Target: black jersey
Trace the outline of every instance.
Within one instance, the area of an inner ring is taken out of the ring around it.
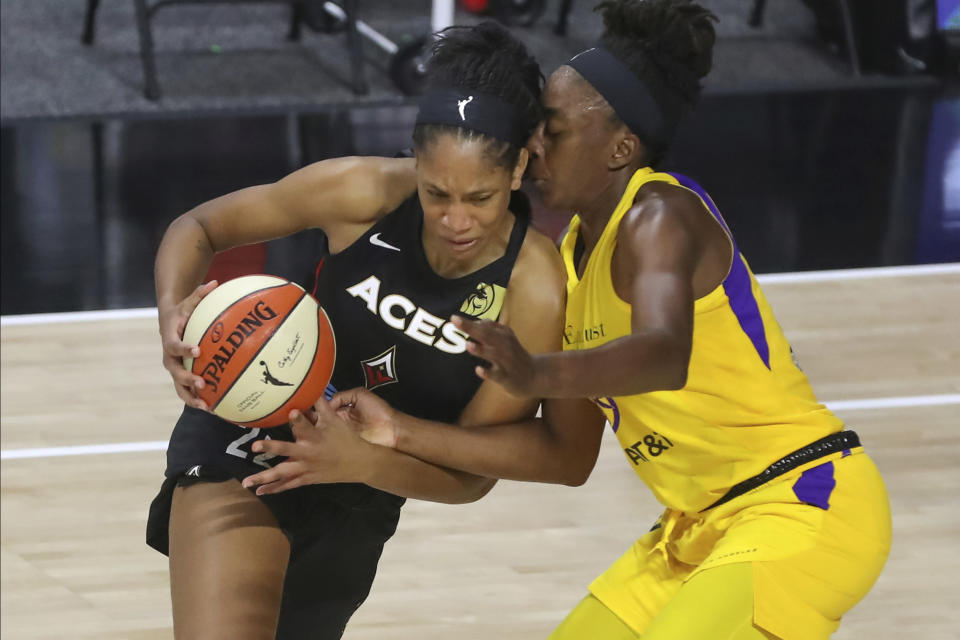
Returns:
[[[336,364],[327,394],[364,385],[399,409],[422,418],[455,422],[482,383],[473,370],[477,360],[465,351],[466,337],[447,321],[453,312],[495,320],[527,229],[526,218],[518,218],[503,256],[475,273],[450,280],[436,275],[427,261],[421,239],[423,212],[416,194],[378,222],[348,248],[336,254],[323,253],[305,288],[313,291],[330,318],[337,342]],[[384,543],[393,535],[404,499],[362,484],[311,485],[261,497],[290,541],[290,555],[284,585],[276,639],[291,640],[308,637],[326,640],[339,639],[348,620],[368,595]],[[147,544],[167,554],[169,521],[174,489],[194,482],[240,480],[282,460],[249,451],[253,441],[263,438],[294,439],[289,426],[253,430],[229,423],[208,412],[186,407],[175,427],[167,451],[166,479],[150,508],[147,529]]]
[[[365,385],[401,411],[426,419],[455,422],[482,383],[473,371],[478,360],[465,351],[467,337],[448,322],[453,313],[496,319],[527,228],[526,219],[517,218],[503,257],[469,275],[451,279],[440,277],[428,264],[421,240],[423,212],[416,194],[379,221],[350,246],[337,254],[324,253],[316,264],[312,290],[328,314],[337,342],[336,364],[327,394]],[[252,452],[249,447],[259,438],[294,439],[288,425],[267,429],[248,429],[229,423],[210,413],[186,407],[175,427],[167,452],[166,477],[211,480],[246,477],[278,463],[283,459]],[[317,501],[329,500],[349,509],[373,503],[387,506],[394,526],[402,499],[361,484],[313,485],[263,497],[284,529],[290,532],[304,514],[316,510]],[[153,529],[160,537],[150,544],[166,552],[165,523],[168,507],[160,501]]]
[[[385,399],[393,407],[417,417],[455,423],[482,381],[473,373],[478,360],[466,352],[467,337],[448,321],[454,313],[496,319],[526,231],[526,222],[519,220],[514,226],[504,256],[475,272],[452,280],[438,275],[428,263],[421,239],[423,212],[416,194],[368,230],[362,237],[340,253],[325,256],[319,264],[313,293],[330,318],[337,342],[337,357],[331,383],[338,391],[363,386]]]

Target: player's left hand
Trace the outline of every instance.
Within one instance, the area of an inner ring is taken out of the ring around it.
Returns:
[[[511,394],[522,397],[543,397],[543,375],[538,366],[536,357],[527,352],[516,337],[512,329],[506,325],[486,320],[471,320],[455,314],[451,319],[452,323],[472,339],[466,344],[468,352],[485,361],[485,365],[476,366],[476,373],[480,378],[494,382],[502,386]]]
[[[256,495],[274,494],[304,485],[363,481],[363,472],[364,449],[370,447],[343,418],[337,414],[325,399],[321,398],[308,415],[294,410],[290,415],[290,423],[296,442],[272,439],[256,441],[250,448],[257,453],[264,452],[288,458],[272,468],[245,478],[241,484],[246,488],[256,487]]]

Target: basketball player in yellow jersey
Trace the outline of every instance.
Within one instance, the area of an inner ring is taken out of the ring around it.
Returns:
[[[577,56],[551,76],[543,96],[549,115],[542,135],[533,142],[533,171],[548,206],[578,211],[560,248],[568,274],[565,351],[555,356],[528,356],[503,326],[462,323],[478,344],[473,353],[491,363],[480,375],[524,396],[594,398],[613,428],[631,466],[667,508],[657,525],[590,585],[590,594],[551,636],[556,640],[592,637],[705,640],[764,638],[811,640],[829,637],[844,614],[870,589],[885,561],[890,545],[890,508],[881,478],[853,432],[817,401],[759,287],[711,198],[692,179],[651,170],[673,135],[681,109],[698,96],[698,78],[709,70],[713,38],[712,14],[689,1],[603,2],[606,31],[600,45]],[[605,622],[622,629],[600,636],[590,630]]]
[[[658,522],[589,586],[589,594],[552,633],[551,640],[761,640],[816,640],[827,638],[876,581],[891,545],[889,503],[881,478],[853,432],[816,400],[758,285],[712,200],[692,179],[652,170],[672,139],[682,111],[692,107],[711,64],[714,15],[685,0],[617,0],[601,3],[606,29],[599,45],[578,55],[551,75],[542,97],[549,117],[530,145],[533,175],[548,207],[576,211],[561,248],[568,278],[564,353],[529,355],[507,327],[492,322],[455,320],[475,340],[467,349],[489,363],[476,369],[481,378],[501,384],[516,395],[545,398],[543,419],[476,429],[455,428],[402,415],[360,389],[333,397],[334,414],[322,406],[320,421],[352,420],[368,439],[430,461],[490,477],[558,481],[560,465],[589,472],[598,454],[593,446],[579,448],[570,434],[601,428],[581,409],[573,412],[571,402],[595,403],[617,434],[625,459],[666,508]],[[260,475],[259,482],[284,482],[282,465]],[[324,481],[312,471],[306,481]]]

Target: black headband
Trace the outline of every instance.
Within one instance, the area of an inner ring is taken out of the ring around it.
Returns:
[[[531,132],[524,127],[517,108],[507,103],[498,97],[476,92],[451,89],[430,91],[421,98],[416,124],[431,124],[448,125],[474,131],[520,147],[525,146]]]
[[[623,62],[608,50],[597,45],[574,56],[567,64],[573,68],[591,84],[597,92],[601,94],[631,131],[643,140],[664,145],[669,142],[673,133],[673,127],[664,116],[663,112],[645,85]]]

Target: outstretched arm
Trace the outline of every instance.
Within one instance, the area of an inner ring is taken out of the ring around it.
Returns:
[[[346,420],[336,414],[326,400],[320,399],[315,407],[315,414],[310,416],[291,411],[290,422],[296,441],[266,440],[255,442],[251,448],[256,452],[264,452],[289,458],[275,467],[245,479],[242,486],[255,489],[258,495],[271,494],[310,484],[352,482],[363,483],[401,496],[445,503],[467,503],[483,497],[495,484],[495,480],[431,464],[397,451],[370,443],[362,439]]]
[[[692,345],[694,300],[719,284],[725,275],[724,260],[716,257],[726,249],[726,265],[729,261],[729,239],[692,193],[671,192],[665,197],[655,197],[637,206],[625,216],[618,231],[617,246],[611,267],[616,294],[631,305],[631,333],[595,348],[535,355],[528,353],[507,328],[497,323],[459,319],[454,322],[473,339],[467,349],[490,364],[476,369],[480,377],[497,383],[517,394],[553,398],[623,396],[684,387]],[[711,262],[701,269],[708,244]]]
[[[591,402],[583,399],[548,400],[542,404],[543,417],[489,426],[459,427],[420,419],[390,410],[385,403],[375,407],[373,395],[361,389],[340,393],[333,402],[357,423],[365,438],[434,463],[494,478],[562,484],[576,486],[583,484],[590,475],[598,456],[604,421],[603,413]]]

